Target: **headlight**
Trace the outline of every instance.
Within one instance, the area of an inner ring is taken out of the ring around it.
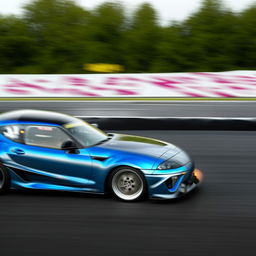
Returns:
[[[174,169],[184,166],[182,164],[175,160],[169,159],[159,165],[157,169],[161,170]]]

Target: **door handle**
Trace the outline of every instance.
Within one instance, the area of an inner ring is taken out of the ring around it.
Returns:
[[[18,155],[22,155],[25,154],[25,151],[21,150],[23,149],[16,148],[14,149],[11,150],[11,151],[16,154]]]

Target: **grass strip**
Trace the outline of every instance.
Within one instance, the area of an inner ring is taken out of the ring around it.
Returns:
[[[256,101],[256,97],[248,98],[249,97],[224,98],[190,98],[168,97],[117,97],[0,97],[0,101]]]

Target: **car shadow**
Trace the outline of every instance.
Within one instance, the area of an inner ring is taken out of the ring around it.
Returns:
[[[192,191],[187,194],[184,195],[179,197],[180,198],[170,199],[150,199],[149,201],[153,204],[181,204],[193,201],[198,199],[199,194],[203,193],[203,187],[197,187]]]
[[[50,190],[40,190],[32,189],[34,190],[24,189],[14,189],[12,190],[11,190],[7,193],[9,194],[17,196],[21,196],[40,197],[54,197],[73,198],[110,198],[110,196],[108,195],[103,194],[99,194],[75,192],[64,191]]]
[[[57,198],[63,198],[86,199],[113,200],[116,202],[132,204],[136,204],[140,203],[147,204],[162,204],[162,205],[166,204],[170,205],[171,204],[180,204],[195,200],[197,198],[198,194],[203,192],[203,188],[201,187],[195,189],[188,194],[185,195],[175,199],[147,199],[141,202],[142,201],[134,202],[125,202],[115,198],[109,194],[99,194],[75,192],[64,191],[48,190],[40,190],[18,189],[13,189],[9,191],[7,195],[21,197],[25,196],[28,197],[41,197],[48,198],[46,197]]]

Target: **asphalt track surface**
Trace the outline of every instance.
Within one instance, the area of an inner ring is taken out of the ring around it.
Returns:
[[[37,109],[55,111],[73,115],[86,116],[135,116],[144,117],[142,116],[151,117],[256,117],[256,101],[210,101],[206,102],[190,101],[172,101],[164,102],[166,101],[154,102],[127,102],[123,101],[115,102],[105,102],[73,101],[47,101],[49,102],[41,101],[0,101],[0,111],[2,112],[20,109]]]
[[[0,197],[0,256],[21,255],[32,256],[61,255],[65,256],[78,255],[106,255],[115,256],[150,255],[154,256],[163,255],[207,256],[211,255],[240,256],[255,255],[256,247],[255,239],[256,219],[256,169],[256,160],[255,156],[256,132],[197,131],[125,131],[127,133],[152,137],[172,142],[184,148],[194,159],[198,168],[204,172],[205,178],[201,188],[188,196],[179,200],[163,201],[149,200],[137,203],[124,203],[105,196],[72,193],[21,191],[11,191],[6,195]]]

